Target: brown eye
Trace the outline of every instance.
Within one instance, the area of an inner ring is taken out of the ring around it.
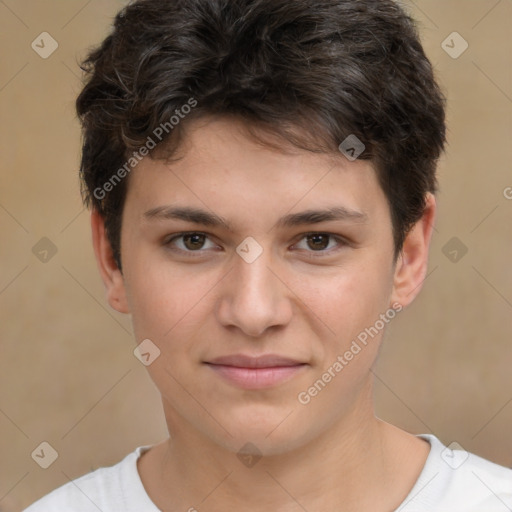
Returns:
[[[206,233],[196,232],[185,232],[168,237],[163,241],[163,245],[169,249],[177,252],[190,254],[195,253],[201,254],[210,249],[215,249],[215,244],[211,241]]]
[[[183,243],[185,247],[189,250],[194,250],[201,249],[205,242],[205,235],[196,233],[189,234],[183,235]]]
[[[314,232],[304,233],[301,240],[292,248],[296,250],[298,249],[309,258],[317,258],[333,256],[344,248],[349,245],[342,237],[330,233]]]
[[[311,234],[307,235],[307,239],[308,247],[314,250],[323,250],[327,248],[329,244],[330,235],[324,234]]]

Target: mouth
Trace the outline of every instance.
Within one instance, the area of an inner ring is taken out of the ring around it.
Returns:
[[[272,354],[256,357],[238,354],[229,356],[219,357],[204,363],[210,368],[220,377],[232,384],[243,389],[261,389],[273,387],[288,381],[306,368],[308,364],[297,360]]]

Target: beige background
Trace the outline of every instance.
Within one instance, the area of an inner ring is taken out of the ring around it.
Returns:
[[[129,319],[109,309],[93,258],[87,214],[81,206],[78,189],[79,128],[74,113],[74,100],[81,86],[77,63],[87,48],[104,38],[112,17],[124,2],[111,0],[0,0],[0,115],[1,121],[0,258],[0,511],[15,511],[62,483],[101,465],[112,465],[137,446],[162,440],[166,432],[157,392],[134,355]],[[455,440],[467,450],[512,467],[512,345],[510,341],[512,322],[512,200],[505,199],[504,190],[512,185],[511,159],[512,103],[512,0],[420,0],[407,4],[419,22],[424,43],[448,97],[449,148],[440,165],[439,212],[431,250],[429,275],[419,299],[390,327],[377,372],[377,415],[414,433],[433,432],[447,444]],[[45,471],[31,459],[32,451],[45,440],[57,450],[60,457]],[[43,59],[31,49],[31,42],[43,31],[49,32],[60,46],[48,59]],[[455,30],[470,44],[468,50],[457,59],[451,58],[440,45]],[[57,253],[44,264],[32,252],[33,246],[45,236],[57,247]],[[454,236],[469,249],[466,255],[455,264],[442,251]]]

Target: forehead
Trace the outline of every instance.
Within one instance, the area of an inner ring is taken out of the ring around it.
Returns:
[[[213,204],[226,210],[236,206],[257,215],[269,210],[280,212],[284,210],[314,208],[322,205],[341,206],[349,210],[360,210],[371,214],[379,209],[386,200],[378,182],[372,162],[365,160],[349,161],[343,154],[316,153],[295,147],[286,141],[273,139],[271,147],[250,136],[242,123],[229,119],[210,119],[197,121],[187,129],[178,149],[170,160],[144,158],[131,173],[126,201],[147,209],[156,208],[162,205],[180,202],[193,206],[208,207]]]

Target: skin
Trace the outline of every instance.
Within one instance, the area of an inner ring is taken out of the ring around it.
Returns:
[[[161,510],[206,511],[244,510],[374,512],[394,510],[401,504],[419,476],[429,452],[428,443],[376,418],[372,407],[373,367],[386,329],[382,330],[305,406],[298,401],[298,393],[307,390],[350,347],[352,341],[395,303],[407,308],[420,291],[427,271],[428,253],[436,209],[435,198],[429,193],[424,215],[407,236],[403,249],[395,265],[389,206],[370,161],[350,161],[342,155],[330,156],[299,150],[281,141],[282,152],[254,142],[237,120],[216,118],[191,122],[177,160],[171,163],[145,157],[130,175],[121,235],[122,274],[116,266],[100,214],[92,212],[91,220],[95,253],[110,305],[118,311],[131,314],[137,343],[149,338],[161,352],[147,370],[161,393],[170,438],[148,450],[138,462],[139,475],[151,499]],[[306,363],[290,380],[265,389],[245,390],[223,379],[205,363],[215,357],[241,353],[250,355],[277,354]],[[172,219],[146,219],[143,213],[163,205],[192,206],[218,215],[229,221],[231,230]],[[276,222],[286,214],[338,206],[366,213],[366,219],[346,219],[282,228]],[[241,258],[235,249],[250,235],[264,251],[252,264]],[[249,442],[260,458],[251,468],[243,464],[236,453]],[[180,238],[166,246],[170,236],[188,231],[208,234],[193,245]],[[329,233],[321,250],[306,237],[306,233]]]

